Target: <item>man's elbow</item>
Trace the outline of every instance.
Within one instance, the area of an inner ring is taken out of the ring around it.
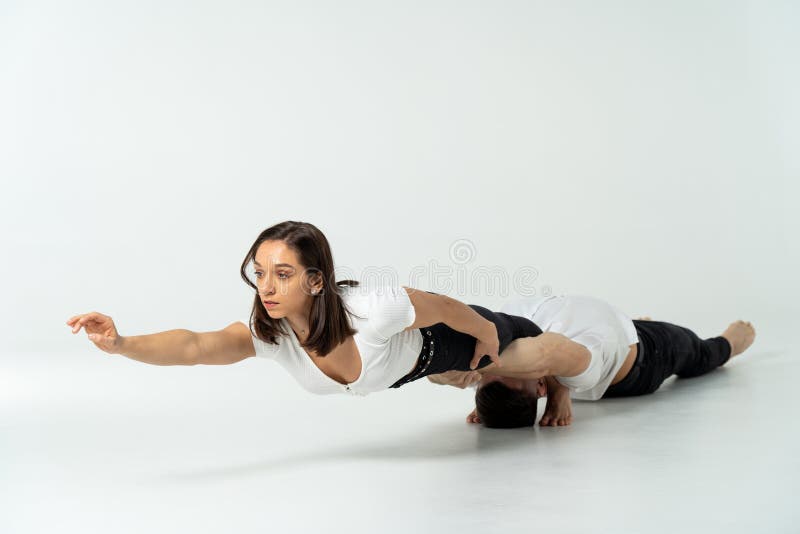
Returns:
[[[547,340],[543,361],[548,369],[548,376],[573,376],[578,374],[587,368],[591,360],[591,353],[588,348],[581,344],[573,341],[564,335],[553,333]]]
[[[557,333],[551,332],[545,332],[538,337],[541,341],[541,357],[538,359],[536,372],[541,373],[539,377],[558,375],[563,369],[565,362],[570,359],[569,353],[573,348],[569,345],[573,343],[567,337]]]

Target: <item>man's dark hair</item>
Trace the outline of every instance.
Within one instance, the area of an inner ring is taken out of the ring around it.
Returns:
[[[483,425],[490,428],[508,428],[529,427],[534,425],[536,420],[538,399],[534,394],[513,389],[498,381],[494,381],[477,389],[475,396],[476,412]]]

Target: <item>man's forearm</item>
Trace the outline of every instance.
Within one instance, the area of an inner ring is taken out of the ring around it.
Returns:
[[[463,389],[479,381],[482,375],[477,371],[463,371],[451,370],[442,373],[427,375],[428,380],[439,385],[447,385],[456,387]]]
[[[134,360],[155,365],[193,365],[196,352],[196,333],[185,329],[176,329],[148,335],[130,336],[121,336],[122,342],[118,353]]]
[[[503,367],[498,367],[494,362],[478,370],[480,373],[529,380],[533,380],[553,374],[550,370],[549,361],[546,356],[551,334],[546,332],[538,336],[517,338],[510,343],[501,354],[503,359]]]
[[[538,336],[517,338],[509,344],[502,354],[504,363],[502,368],[498,368],[492,364],[483,368],[479,372],[524,379],[535,379],[551,376],[575,376],[587,368],[591,358],[591,354],[587,348],[561,334],[550,332],[544,332]]]

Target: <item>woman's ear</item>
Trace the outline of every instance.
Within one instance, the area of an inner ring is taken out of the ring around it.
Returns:
[[[315,272],[308,275],[304,283],[308,290],[311,295],[319,294],[323,288],[322,280],[322,276],[319,272]]]

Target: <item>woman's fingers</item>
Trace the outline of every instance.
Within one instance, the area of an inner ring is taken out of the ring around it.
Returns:
[[[107,326],[107,322],[111,318],[97,312],[90,312],[90,313],[74,316],[66,323],[72,326],[72,334],[77,333],[82,327],[89,331],[100,331],[101,327]]]
[[[87,316],[83,316],[78,319],[74,322],[72,332],[77,333],[82,327],[86,328],[90,324],[93,319]]]
[[[81,315],[77,315],[72,317],[67,321],[67,325],[74,327],[72,328],[74,334],[79,328],[78,320],[83,316]]]
[[[470,369],[473,370],[477,368],[478,363],[482,357],[483,356],[476,351],[470,363]]]
[[[470,370],[475,370],[484,355],[488,355],[491,361],[495,363],[497,367],[501,366],[499,355],[499,348],[500,344],[495,324],[487,320],[488,327],[486,332],[476,339],[475,351],[472,359],[470,363]]]
[[[84,318],[80,318],[75,324],[73,328],[73,333],[78,332],[82,327],[88,331],[88,328],[94,324],[92,319]]]
[[[475,371],[480,361],[485,355],[489,356],[492,362],[496,363],[497,367],[501,367],[500,359],[497,351],[488,350],[484,347],[476,347],[476,351],[470,363],[470,369]]]
[[[86,331],[87,337],[92,342],[100,349],[111,354],[115,354],[119,352],[121,339],[117,331],[112,318],[106,315],[96,312],[91,312],[71,317],[66,323],[72,327],[72,333],[75,334],[82,328]]]
[[[68,323],[72,328],[72,332],[73,334],[78,332],[83,325],[83,324],[82,320],[84,316],[82,315],[72,317]]]

